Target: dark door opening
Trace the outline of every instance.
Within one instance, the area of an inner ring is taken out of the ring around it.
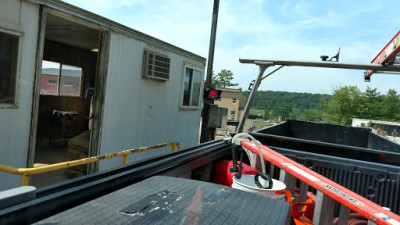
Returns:
[[[93,99],[97,74],[100,40],[100,31],[91,28],[53,15],[48,15],[46,19],[45,38],[43,54],[37,126],[36,145],[34,159],[34,167],[88,157],[90,150],[90,143],[91,135],[93,108]],[[32,185],[38,187],[87,174],[87,164],[32,176]]]

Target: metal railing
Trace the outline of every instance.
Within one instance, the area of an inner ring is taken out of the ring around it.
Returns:
[[[123,151],[85,158],[69,161],[46,165],[41,166],[33,168],[17,168],[1,164],[0,165],[0,171],[17,175],[21,175],[21,186],[25,186],[29,185],[29,181],[30,175],[38,174],[57,170],[91,163],[107,159],[123,156],[123,164],[127,164],[129,155],[131,154],[159,148],[170,146],[172,146],[172,151],[175,151],[177,147],[179,151],[182,148],[178,142],[172,142],[170,143],[166,143],[157,145],[125,150]]]

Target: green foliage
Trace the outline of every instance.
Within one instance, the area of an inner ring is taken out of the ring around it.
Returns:
[[[400,98],[396,91],[392,90],[389,90],[387,95],[382,95],[375,89],[368,87],[365,92],[362,93],[356,86],[345,86],[334,90],[333,99],[327,104],[325,109],[327,117],[326,122],[345,125],[351,125],[352,119],[357,118],[392,121],[398,121],[400,118],[399,112],[400,106]]]
[[[291,105],[287,104],[282,104],[284,105],[278,105],[274,107],[272,111],[272,115],[275,117],[279,117],[279,116],[284,120],[291,118],[288,116],[292,113],[293,109]]]
[[[400,119],[400,97],[395,90],[391,89],[390,89],[385,97],[384,95],[383,98],[383,104],[385,107],[384,106],[382,110],[385,118],[391,118],[396,121],[399,121]]]
[[[336,124],[347,125],[351,124],[352,118],[357,117],[360,113],[360,104],[362,100],[362,94],[360,90],[355,86],[347,86],[334,90],[332,102],[328,103],[326,111],[327,115],[326,122]]]
[[[234,83],[230,82],[233,80],[233,72],[229,70],[224,69],[216,75],[213,74],[212,78],[212,82],[215,86],[216,87],[224,88],[229,87],[235,87],[239,85],[238,83]]]
[[[278,91],[257,91],[250,114],[253,114],[256,118],[271,119],[276,119],[280,116],[283,120],[290,119],[295,119],[313,121],[320,121],[323,117],[323,113],[321,109],[325,103],[326,104],[333,98],[329,95],[323,94],[297,93]],[[247,91],[243,93],[247,96],[251,93]],[[259,113],[262,109],[265,113]],[[258,108],[260,110],[255,110]]]
[[[291,105],[294,108],[304,111],[305,110],[312,109],[321,110],[321,101],[329,101],[332,99],[332,95],[322,94],[298,93],[294,92],[274,91],[258,91],[255,96],[253,103],[252,108],[265,109],[272,110],[276,106],[287,104]],[[244,94],[249,97],[250,92],[245,90]]]
[[[361,103],[363,106],[360,110],[360,114],[362,118],[366,118],[368,117],[378,119],[384,115],[382,115],[383,105],[382,103],[383,97],[379,92],[378,93],[376,88],[372,90],[369,86],[364,93],[362,95],[361,99]]]
[[[268,110],[264,110],[263,117],[264,119],[268,119],[270,115],[270,112]]]
[[[303,113],[304,115],[303,121],[304,120],[309,121],[321,121],[322,119],[322,115],[321,111],[312,109],[310,110],[308,110]]]

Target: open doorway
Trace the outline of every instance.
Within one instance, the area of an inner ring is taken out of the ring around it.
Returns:
[[[34,158],[34,167],[88,157],[90,150],[91,136],[94,111],[93,110],[95,86],[98,75],[98,68],[100,41],[101,32],[79,23],[62,18],[49,13],[46,18],[45,38],[44,43],[40,87],[36,136],[36,142]],[[87,164],[75,167],[32,176],[32,185],[39,187],[60,181],[84,175],[87,173]]]

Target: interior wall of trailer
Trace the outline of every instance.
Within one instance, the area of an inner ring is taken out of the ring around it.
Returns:
[[[74,111],[78,112],[76,128],[74,132],[76,136],[88,129],[88,122],[90,99],[85,99],[82,93],[82,96],[77,97],[50,95],[41,95],[40,98],[39,112],[38,114],[40,123],[38,123],[37,136],[38,140],[42,140],[46,144],[51,132],[52,114],[53,110]],[[84,73],[83,84],[88,83],[94,83],[97,59],[97,54],[89,51],[49,41],[46,41],[45,46],[43,59],[49,61],[59,62],[59,63],[81,67]]]
[[[0,164],[3,164],[15,167],[27,167],[27,161],[31,120],[31,114],[33,87],[35,72],[36,57],[39,17],[39,5],[21,1],[13,0],[15,1],[2,1],[0,9],[0,32],[20,33],[19,42],[19,48],[16,85],[16,100],[18,103],[15,108],[4,108],[0,107]],[[0,171],[0,191],[19,186],[21,182],[20,176],[7,174]]]
[[[204,61],[186,58],[176,53],[115,33],[111,33],[109,58],[106,87],[102,133],[100,154],[110,153],[128,149],[176,141],[180,143],[183,148],[194,146],[198,143],[201,107],[189,109],[181,109],[183,91],[184,73],[184,63],[188,63],[200,69],[204,73]],[[160,81],[142,77],[143,50],[145,49],[170,57],[170,76],[168,81]],[[171,153],[171,147],[158,150],[152,150],[134,154],[129,157],[129,163],[148,157]],[[100,170],[122,165],[122,158],[112,160],[100,161]]]

